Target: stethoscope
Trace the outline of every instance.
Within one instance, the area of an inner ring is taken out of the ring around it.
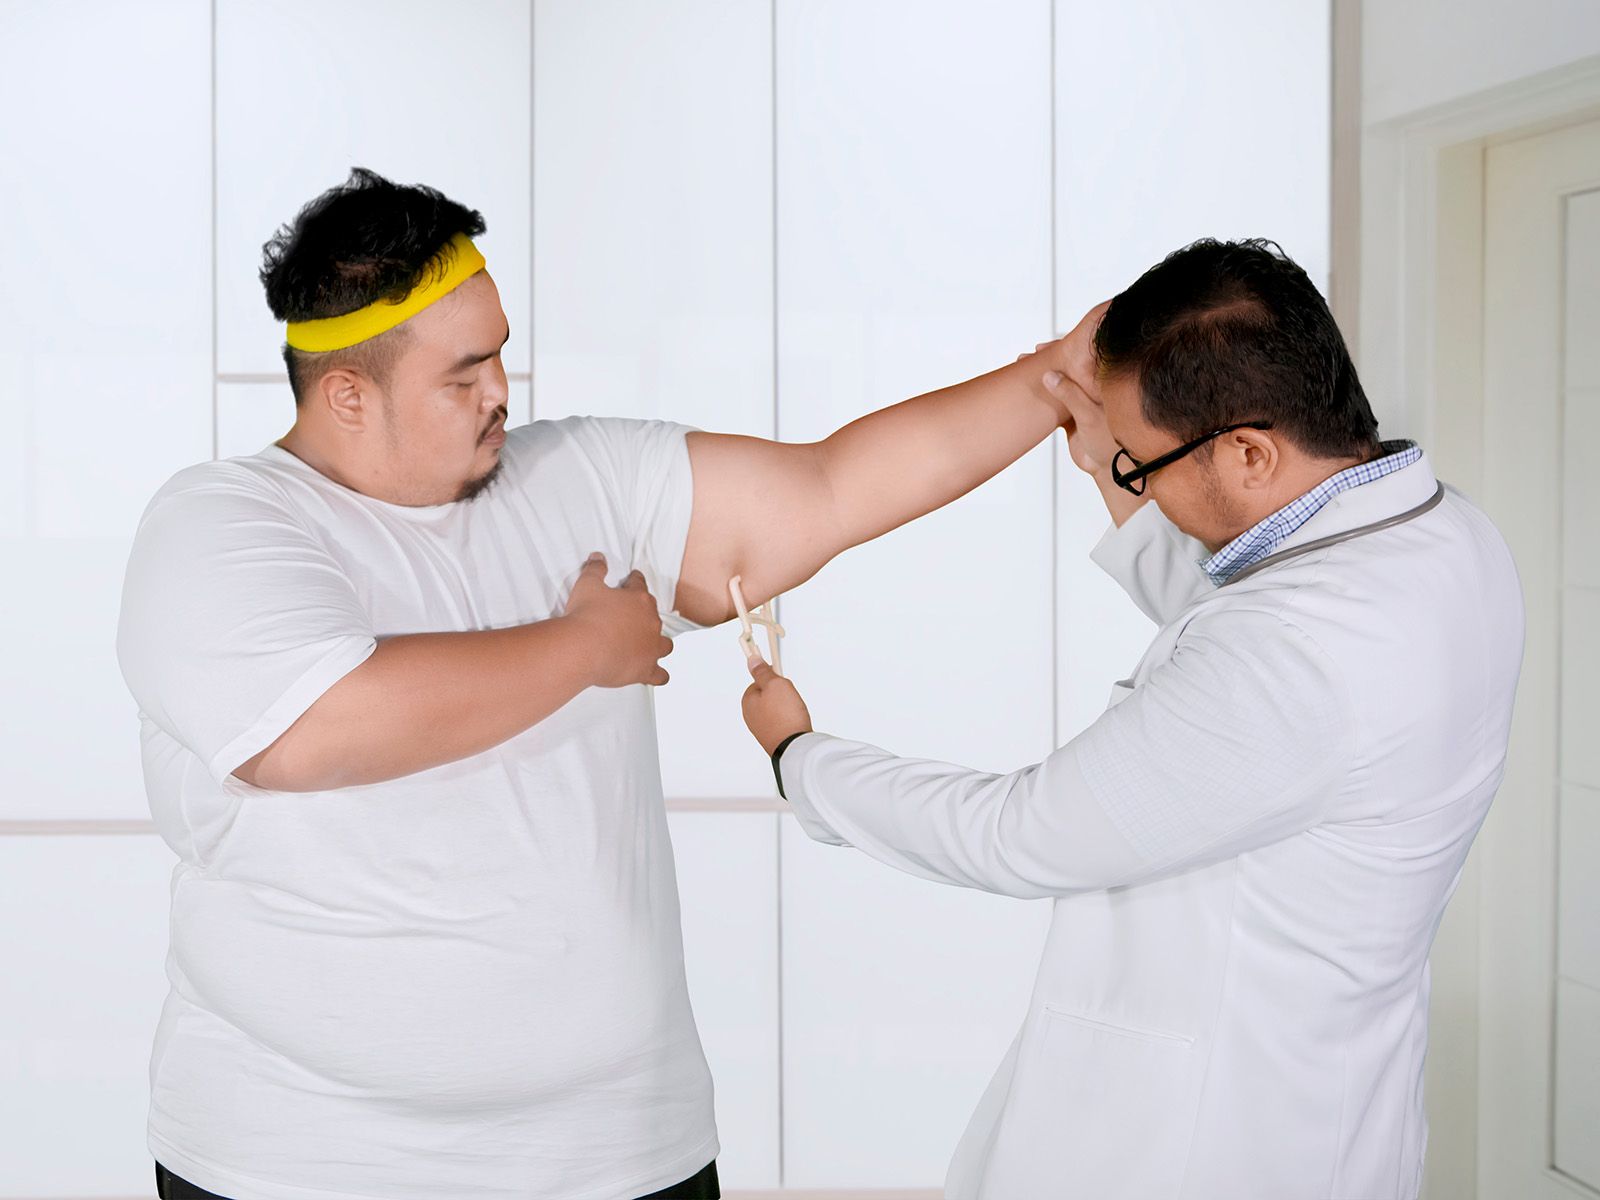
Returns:
[[[1440,482],[1431,498],[1414,508],[1374,523],[1318,539],[1300,546],[1271,555],[1235,574],[1221,586],[1225,587],[1238,582],[1262,570],[1300,556],[1411,521],[1436,508],[1445,497],[1445,486]]]

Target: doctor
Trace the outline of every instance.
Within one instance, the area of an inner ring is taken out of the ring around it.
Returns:
[[[1095,724],[1042,761],[1001,776],[894,754],[814,730],[795,687],[755,659],[744,712],[806,832],[924,878],[1019,897],[1053,897],[1054,916],[1026,1020],[977,1109],[948,1172],[947,1196],[991,1200],[1312,1200],[1416,1197],[1427,1139],[1422,1094],[1431,940],[1502,775],[1524,629],[1521,595],[1510,554],[1491,522],[1460,494],[1439,484],[1414,443],[1378,441],[1376,423],[1330,311],[1303,271],[1270,243],[1201,241],[1167,257],[1070,334],[1069,370],[1046,378],[1076,417],[1068,432],[1073,461],[1097,480],[1115,524],[1092,554],[1161,629]]]

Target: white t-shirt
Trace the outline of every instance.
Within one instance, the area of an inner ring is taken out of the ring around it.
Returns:
[[[283,449],[186,468],[160,489],[141,520],[127,572],[117,648],[125,679],[141,710],[144,777],[158,830],[181,859],[171,879],[170,985],[151,1060],[150,1150],[171,1171],[235,1200],[617,1199],[647,1194],[693,1174],[717,1155],[710,1078],[687,999],[675,876],[660,779],[651,689],[588,689],[550,717],[483,754],[384,783],[296,795],[251,787],[229,773],[275,740],[322,692],[372,654],[377,636],[508,627],[560,615],[586,555],[604,551],[611,585],[640,568],[672,634],[695,626],[670,613],[691,515],[692,480],[682,424],[576,417],[509,430],[501,479],[470,502],[399,507],[340,486]]]

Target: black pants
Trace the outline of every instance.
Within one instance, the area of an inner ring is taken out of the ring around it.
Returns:
[[[690,1178],[640,1198],[638,1200],[720,1200],[721,1194],[714,1160]],[[201,1188],[175,1175],[157,1161],[156,1166],[157,1194],[160,1200],[228,1200]]]

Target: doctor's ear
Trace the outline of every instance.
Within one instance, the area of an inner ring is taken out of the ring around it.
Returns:
[[[1263,488],[1272,484],[1280,459],[1279,447],[1268,432],[1250,429],[1243,429],[1232,432],[1227,439],[1226,450],[1234,462],[1240,484],[1247,489]]]

